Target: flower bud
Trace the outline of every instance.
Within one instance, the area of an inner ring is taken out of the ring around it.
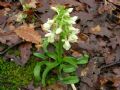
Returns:
[[[51,6],[51,9],[57,12],[59,10],[55,7]]]

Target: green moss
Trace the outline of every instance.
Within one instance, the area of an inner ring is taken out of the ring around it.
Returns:
[[[35,61],[33,57],[32,57],[27,64],[23,67],[20,66],[15,64],[14,62],[10,62],[6,61],[1,58],[0,59],[0,90],[17,90],[21,87],[24,87],[30,83],[30,82],[33,78],[33,70],[35,65]]]

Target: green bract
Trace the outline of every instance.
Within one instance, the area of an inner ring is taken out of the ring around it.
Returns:
[[[78,38],[77,35],[79,33],[79,29],[78,29],[72,26],[76,23],[75,21],[77,20],[77,16],[75,16],[71,17],[70,14],[72,12],[73,8],[66,9],[64,6],[58,6],[56,7],[51,7],[55,12],[56,10],[57,15],[52,19],[47,19],[49,20],[45,23],[44,23],[42,27],[45,32],[46,32],[45,37],[44,39],[43,37],[43,42],[42,44],[44,53],[34,53],[35,56],[42,59],[42,61],[37,63],[34,69],[34,73],[35,79],[38,83],[40,80],[43,86],[44,86],[48,83],[46,82],[50,82],[51,79],[47,79],[50,77],[55,78],[53,77],[58,77],[56,78],[63,83],[68,84],[73,84],[79,82],[79,80],[76,74],[76,70],[78,66],[78,64],[86,64],[88,61],[89,56],[86,54],[79,58],[77,58],[69,56],[63,56],[64,54],[64,49],[67,50],[69,50],[71,47],[70,43],[78,42],[77,41]],[[49,48],[49,44],[53,45],[54,48],[52,52],[47,48]],[[55,73],[54,76],[52,74],[52,73],[53,69]]]

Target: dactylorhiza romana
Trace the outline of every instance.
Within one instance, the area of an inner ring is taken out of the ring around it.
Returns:
[[[58,6],[56,7],[51,7],[51,9],[55,11],[57,14],[53,19],[48,18],[47,22],[43,24],[43,26],[42,27],[45,32],[46,32],[45,37],[49,43],[54,43],[58,41],[62,41],[60,42],[63,43],[63,47],[65,50],[69,50],[71,48],[71,44],[69,43],[72,43],[77,42],[78,38],[77,34],[78,34],[80,30],[79,29],[74,27],[73,25],[76,24],[76,21],[78,17],[76,16],[71,17],[70,14],[73,10],[73,8],[66,9],[64,6]]]

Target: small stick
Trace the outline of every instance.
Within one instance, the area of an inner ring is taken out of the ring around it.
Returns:
[[[120,64],[120,61],[116,61],[116,62],[109,64],[106,65],[101,67],[100,70],[105,68],[112,67],[112,66]]]
[[[74,84],[71,84],[71,86],[73,90],[77,90]]]
[[[19,42],[14,45],[13,45],[9,47],[3,51],[0,51],[0,55],[2,55],[6,53],[7,51],[16,46],[22,43],[23,43],[23,41],[19,41]]]

